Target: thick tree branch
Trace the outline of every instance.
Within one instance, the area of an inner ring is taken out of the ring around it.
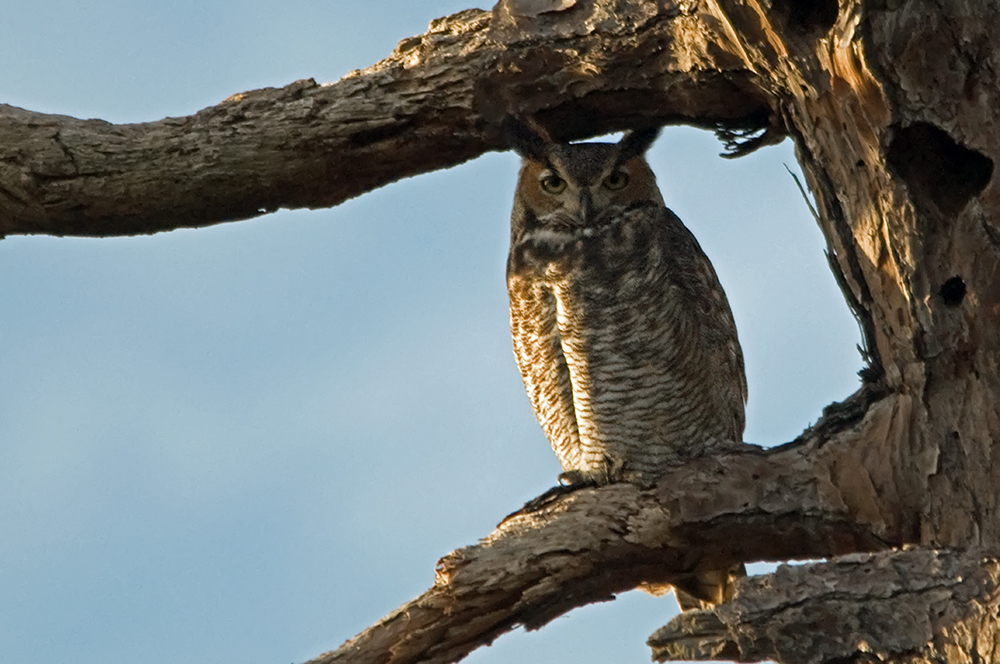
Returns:
[[[788,447],[730,453],[672,470],[654,490],[621,485],[576,492],[535,513],[512,518],[485,541],[442,559],[435,587],[318,662],[451,662],[520,623],[531,629],[570,609],[634,587],[683,581],[686,575],[740,561],[834,555],[918,542],[928,548],[996,546],[1000,535],[1000,468],[994,450],[1000,431],[1000,334],[1000,191],[994,173],[1000,139],[996,36],[1000,14],[978,0],[924,6],[856,0],[740,1],[567,0],[552,12],[539,0],[502,0],[492,13],[470,10],[432,23],[427,34],[403,41],[389,59],[327,87],[304,80],[282,89],[247,92],[187,118],[120,126],[0,107],[0,233],[103,235],[145,233],[250,217],[282,207],[325,207],[406,176],[450,166],[503,146],[495,124],[506,113],[530,114],[556,137],[570,139],[633,125],[679,122],[732,129],[771,129],[765,140],[792,133],[831,257],[864,329],[871,362],[864,390]],[[754,586],[733,607],[683,618],[690,652],[830,662],[809,620],[830,616],[842,633],[840,655],[857,661],[877,652],[899,661],[944,661],[955,648],[968,658],[996,645],[996,563],[925,551],[835,562],[819,570],[844,596],[795,576],[801,594],[782,591],[786,571]],[[901,616],[918,626],[901,642],[882,628]],[[788,627],[782,634],[768,632],[768,620]]]
[[[668,12],[659,4],[632,0],[594,24],[595,17],[608,12],[590,1],[554,19],[533,22],[534,33],[516,29],[502,6],[493,20],[490,13],[472,9],[432,22],[428,33],[402,41],[390,58],[328,86],[303,79],[284,88],[246,92],[188,117],[125,125],[36,113],[0,105],[0,233],[109,236],[145,233],[254,217],[281,208],[328,207],[401,178],[455,165],[503,145],[496,123],[504,113],[539,111],[556,136],[579,137],[642,123],[688,122],[710,126],[723,120],[737,127],[762,125],[768,116],[764,94],[750,84],[751,73],[717,45],[727,39],[700,16]]]
[[[919,549],[844,556],[823,564],[779,567],[777,573],[740,580],[736,599],[711,611],[681,614],[649,639],[657,661],[711,659],[720,652],[733,653],[737,661],[808,662],[812,664],[887,661],[918,664],[955,664],[996,661],[1000,651],[1000,627],[995,620],[1000,604],[1000,558],[980,551],[945,551]]]
[[[868,414],[831,436],[817,436],[773,451],[747,446],[745,451],[700,460],[672,470],[652,490],[625,484],[576,491],[533,513],[514,516],[477,545],[458,550],[440,560],[435,586],[330,654],[320,656],[310,664],[385,662],[453,662],[519,625],[533,630],[571,609],[644,585],[654,587],[679,582],[699,569],[721,569],[737,561],[785,560],[791,557],[824,557],[883,548],[898,539],[870,479],[853,456],[857,451],[879,443],[872,438],[885,435],[887,415],[895,412],[894,397],[868,409]]]

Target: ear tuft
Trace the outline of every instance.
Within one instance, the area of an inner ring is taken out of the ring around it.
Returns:
[[[658,136],[660,132],[660,127],[654,127],[643,129],[633,130],[626,133],[618,144],[619,150],[619,162],[626,160],[630,158],[643,155],[647,151]]]
[[[504,118],[502,125],[506,141],[509,147],[522,157],[537,161],[545,161],[549,154],[552,142],[548,135],[534,123],[530,124],[515,116],[509,115]]]

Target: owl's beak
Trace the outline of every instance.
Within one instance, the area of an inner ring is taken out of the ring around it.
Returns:
[[[577,204],[577,209],[574,211],[578,219],[585,225],[589,225],[592,220],[594,212],[594,206],[591,194],[587,189],[580,192]]]

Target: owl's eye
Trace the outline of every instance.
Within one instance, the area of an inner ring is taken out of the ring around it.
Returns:
[[[627,186],[629,179],[627,174],[623,171],[619,170],[615,170],[605,179],[603,184],[607,189],[614,190],[620,190]]]
[[[552,172],[549,172],[540,178],[540,184],[543,190],[551,194],[558,194],[565,190],[567,182]]]

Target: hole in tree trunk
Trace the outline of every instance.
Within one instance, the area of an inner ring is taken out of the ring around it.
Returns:
[[[946,306],[955,307],[961,303],[966,294],[966,286],[960,277],[956,276],[947,280],[940,289],[939,293],[943,300]]]
[[[906,182],[912,197],[918,205],[930,203],[941,212],[952,217],[956,216],[971,198],[979,194],[992,178],[993,161],[983,154],[959,144],[940,128],[927,123],[918,123],[907,127],[895,127],[892,140],[887,152],[887,160],[890,168]]]
[[[828,32],[838,17],[839,7],[837,0],[774,0],[772,6],[773,10],[787,17],[789,27],[803,33],[817,32],[824,33]]]

